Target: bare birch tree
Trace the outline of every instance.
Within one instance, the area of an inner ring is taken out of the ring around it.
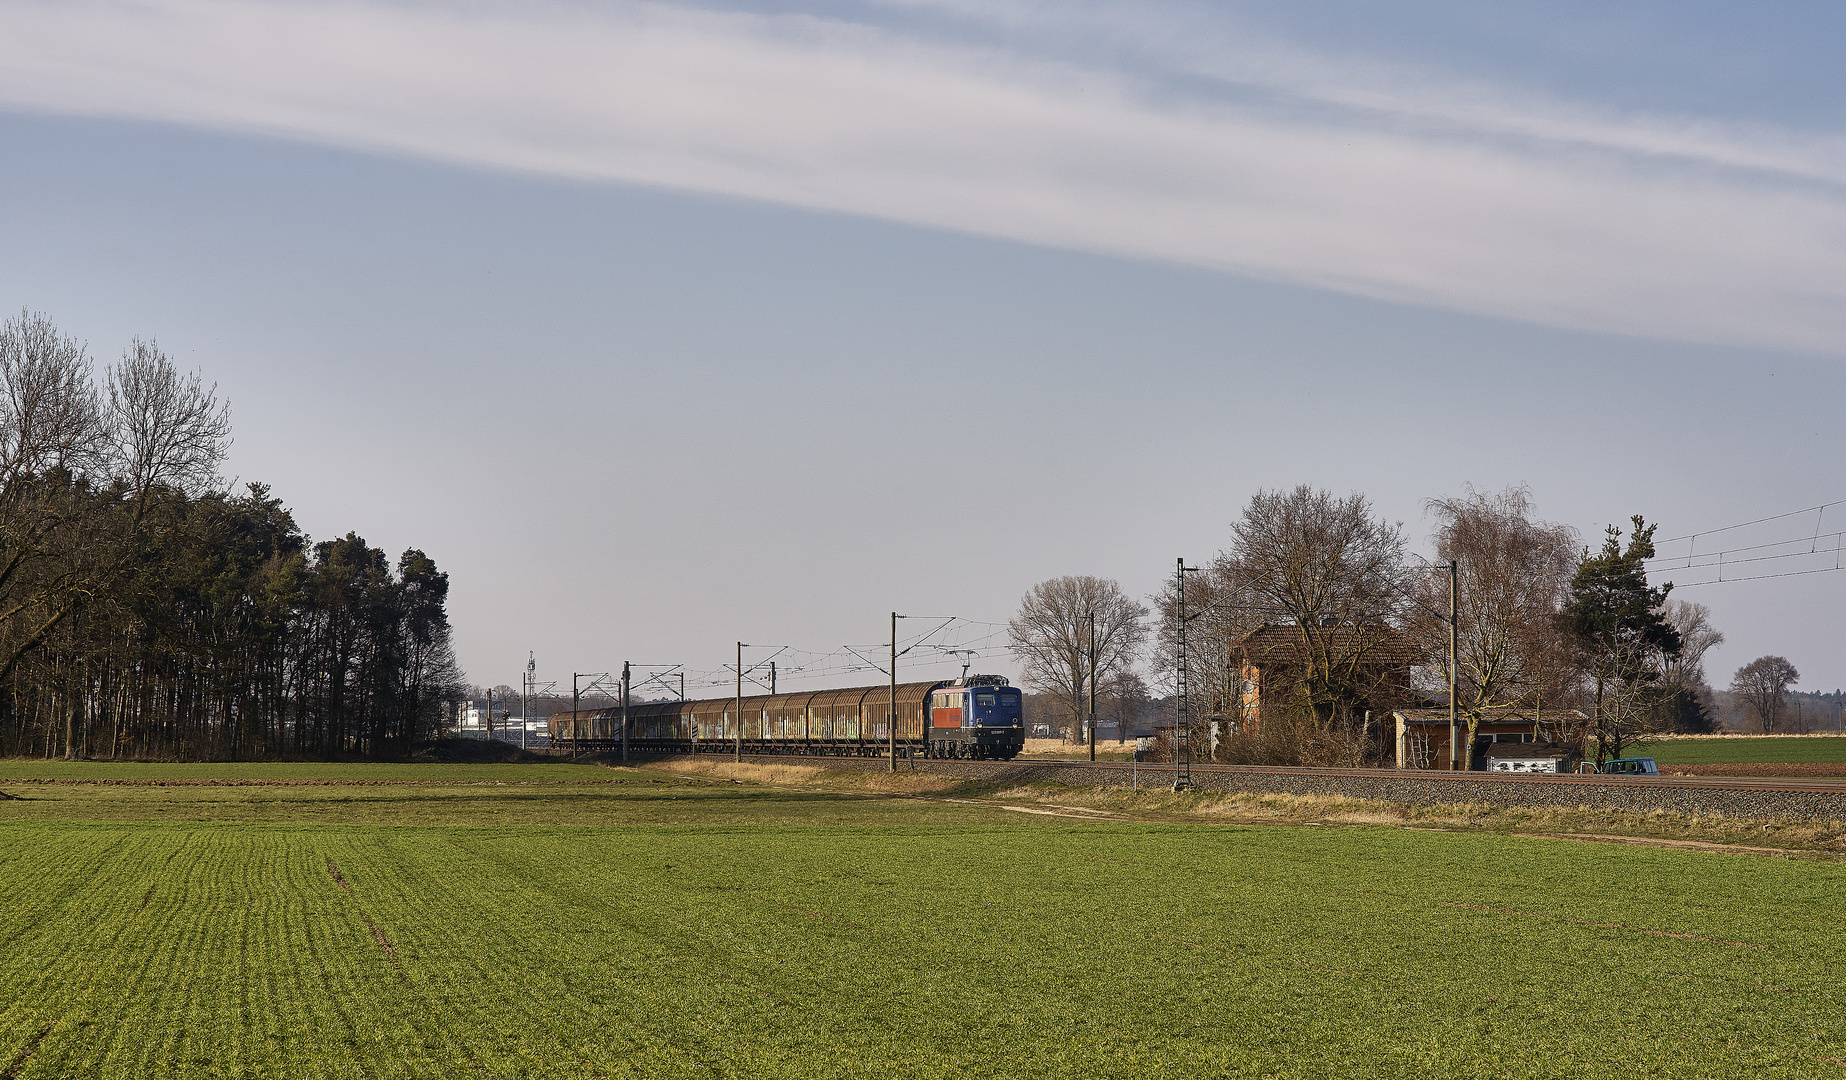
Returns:
[[[229,406],[216,398],[216,385],[206,388],[197,372],[182,374],[154,342],[135,341],[108,373],[107,397],[114,470],[119,481],[141,502],[162,489],[194,495],[215,481],[230,444]]]
[[[1724,642],[1724,635],[1711,624],[1709,607],[1701,604],[1669,599],[1662,609],[1662,615],[1680,636],[1680,653],[1676,656],[1664,657],[1666,696],[1665,707],[1668,711],[1670,725],[1680,732],[1708,732],[1716,723],[1717,706],[1714,693],[1707,681],[1702,661],[1706,651]]]
[[[1433,536],[1439,558],[1457,563],[1456,707],[1467,723],[1467,747],[1472,748],[1481,717],[1488,711],[1550,700],[1561,707],[1574,682],[1575,670],[1557,625],[1578,561],[1578,536],[1570,527],[1533,520],[1529,491],[1511,486],[1495,496],[1468,490],[1460,497],[1430,500],[1425,505],[1437,521]],[[1407,626],[1429,659],[1431,680],[1446,688],[1449,674],[1446,577],[1420,577]]]

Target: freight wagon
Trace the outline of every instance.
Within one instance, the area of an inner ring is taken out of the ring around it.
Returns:
[[[891,749],[889,684],[875,686],[770,695],[745,695],[739,707],[736,697],[632,704],[628,710],[628,746],[633,753],[731,752],[741,747],[743,753],[877,756]],[[1020,691],[1001,676],[976,675],[949,681],[901,683],[896,688],[896,745],[902,751],[932,758],[1010,760],[1022,750],[1024,739]],[[551,746],[606,750],[621,744],[621,708],[554,714],[550,719]]]

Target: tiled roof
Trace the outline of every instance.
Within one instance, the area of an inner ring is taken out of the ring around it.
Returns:
[[[1487,709],[1481,712],[1479,720],[1481,724],[1502,725],[1516,723],[1529,725],[1535,720],[1530,707],[1514,708]],[[1448,714],[1447,707],[1398,710],[1396,714],[1408,722],[1447,723]],[[1580,721],[1587,719],[1584,713],[1577,710],[1559,710],[1546,708],[1541,710],[1537,719],[1549,723],[1561,720]],[[1465,721],[1466,712],[1460,713]]]
[[[1577,756],[1578,752],[1575,748],[1559,744],[1549,743],[1523,743],[1497,742],[1487,746],[1485,756],[1489,758],[1567,758]]]

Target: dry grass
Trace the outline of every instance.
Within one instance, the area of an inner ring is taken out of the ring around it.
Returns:
[[[1087,745],[1067,742],[1057,739],[1041,739],[1027,738],[1024,743],[1020,757],[1042,759],[1089,759],[1089,749]],[[1097,760],[1126,761],[1133,759],[1135,743],[1133,739],[1123,743],[1105,739],[1097,744]]]
[[[950,789],[965,783],[956,777],[906,771],[834,770],[812,765],[743,763],[714,760],[671,760],[640,765],[640,769],[665,771],[685,776],[816,789],[858,791],[873,793],[932,793]]]
[[[1747,742],[1755,740],[1810,738],[1841,738],[1843,733],[1836,730],[1832,731],[1797,733],[1772,732],[1768,733],[1751,733],[1729,732],[1706,734],[1686,734],[1670,733],[1650,736],[1648,742],[1683,742],[1698,743],[1721,742]]]

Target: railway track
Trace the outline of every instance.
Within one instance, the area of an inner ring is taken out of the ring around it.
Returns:
[[[1377,768],[1322,768],[1193,764],[1192,774],[1358,777],[1386,779],[1446,779],[1464,782],[1630,788],[1636,787],[1713,788],[1752,791],[1816,791],[1846,794],[1846,778],[1666,776],[1653,777],[1576,774],[1518,774],[1477,771],[1455,772]],[[966,763],[1001,768],[1026,764],[1056,765],[1062,768],[1131,770],[1130,763],[1063,759],[1024,758],[1009,762]],[[1170,763],[1141,763],[1137,770],[1144,775],[1174,772]]]
[[[1191,787],[1203,792],[1331,796],[1414,805],[1491,805],[1511,807],[1589,808],[1641,813],[1660,812],[1693,815],[1720,815],[1749,820],[1846,821],[1846,778],[1556,775],[1354,768],[1350,769],[1195,764],[1191,768]],[[968,779],[1158,790],[1172,785],[1173,765],[1157,763],[1099,762],[1024,757],[1002,762],[923,760],[898,762],[899,769]],[[833,769],[885,770],[889,762],[883,757],[822,757],[788,754],[744,755],[742,760],[762,764],[804,764]],[[699,755],[699,760],[728,759],[730,755]]]
[[[1807,791],[1846,794],[1846,777],[1611,776],[1587,774],[1523,774],[1474,771],[1401,770],[1392,768],[1332,768],[1193,764],[1190,769],[1196,781],[1199,776],[1328,777],[1494,784],[1626,789],[1675,788],[1756,791]],[[1095,771],[1102,774],[1137,773],[1153,784],[1175,772],[1172,763],[1103,761],[1074,759],[1023,757],[1007,761],[915,760],[914,769],[968,775],[1005,776],[1026,769],[1054,768],[1061,770]],[[858,756],[744,753],[742,759],[749,762],[795,764],[837,768],[882,769],[889,767],[885,756]],[[728,752],[720,754],[699,754],[699,759],[721,759],[733,756]],[[900,758],[898,770],[911,770],[914,763]]]

